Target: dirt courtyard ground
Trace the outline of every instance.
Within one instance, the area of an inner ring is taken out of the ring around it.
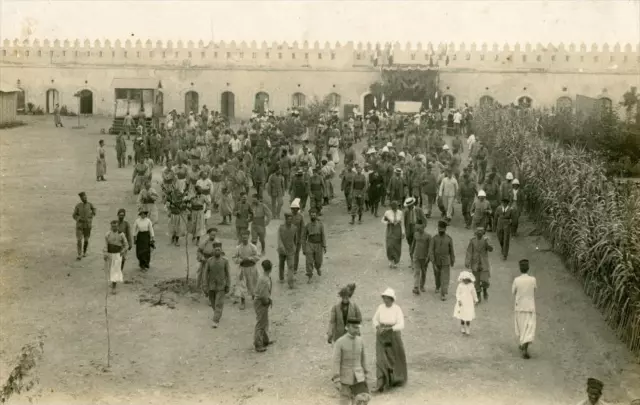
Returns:
[[[125,269],[125,280],[116,296],[109,297],[112,356],[112,368],[106,372],[106,340],[103,308],[105,287],[102,254],[105,233],[118,208],[126,207],[131,223],[136,215],[131,183],[132,168],[117,169],[113,136],[99,134],[99,128],[109,127],[106,120],[88,121],[84,130],[70,129],[77,121],[69,117],[64,128],[55,129],[50,117],[29,120],[28,126],[0,132],[1,199],[0,252],[2,258],[0,296],[0,376],[4,382],[22,346],[44,333],[44,356],[35,368],[40,381],[34,392],[36,402],[44,404],[310,404],[336,404],[338,396],[330,381],[332,351],[325,338],[329,309],[336,301],[339,288],[349,282],[357,282],[354,300],[362,310],[365,321],[362,330],[371,370],[374,366],[374,333],[370,322],[385,287],[394,287],[407,321],[403,335],[409,367],[408,386],[373,398],[370,404],[571,404],[583,399],[586,377],[598,377],[605,382],[605,401],[628,404],[631,396],[640,397],[640,374],[638,366],[592,306],[578,282],[562,266],[559,257],[536,247],[536,237],[520,237],[513,241],[509,260],[503,262],[497,253],[492,253],[492,281],[490,301],[479,306],[471,337],[463,338],[452,315],[454,299],[442,303],[433,293],[433,274],[428,274],[428,293],[413,297],[407,245],[403,245],[403,259],[399,269],[389,270],[384,253],[384,226],[369,214],[362,225],[349,226],[341,194],[322,218],[329,236],[324,275],[307,286],[301,275],[299,288],[291,292],[274,280],[271,337],[278,342],[264,355],[253,352],[252,340],[255,317],[251,305],[244,312],[228,300],[219,330],[211,329],[212,311],[202,297],[177,297],[175,309],[141,303],[139,299],[157,281],[185,276],[184,250],[169,246],[166,216],[162,215],[157,230],[157,245],[148,274],[139,273],[133,254]],[[520,258],[529,258],[537,284],[538,330],[530,361],[520,359],[514,334],[510,287]],[[76,263],[74,225],[71,215],[79,191],[85,191],[97,210],[88,258]],[[454,239],[457,261],[452,278],[460,271],[471,232],[464,229],[459,213],[448,231]],[[95,150],[100,137],[105,139],[109,152],[107,182],[95,182]],[[277,262],[275,232],[280,222],[275,220],[268,227],[268,258]],[[230,226],[222,232],[224,246],[230,251],[232,231]],[[437,218],[429,221],[427,231],[435,232]],[[15,403],[28,403],[26,395],[13,398]],[[192,275],[195,271],[195,249],[191,249]],[[160,179],[158,167],[153,179]]]

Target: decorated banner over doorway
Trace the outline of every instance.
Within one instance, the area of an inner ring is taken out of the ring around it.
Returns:
[[[418,102],[422,103],[422,108],[426,109],[433,108],[439,108],[441,103],[438,95],[443,93],[438,91],[439,77],[439,72],[437,68],[421,66],[389,66],[382,69],[381,76],[381,80],[371,85],[370,89],[375,107],[381,109],[394,110],[395,101],[405,101]]]

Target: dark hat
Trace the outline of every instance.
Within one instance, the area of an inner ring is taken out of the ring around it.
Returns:
[[[448,225],[449,224],[445,221],[441,220],[439,221],[438,222],[438,228],[446,228]]]
[[[222,243],[218,241],[214,241],[212,244],[213,247],[222,247]]]
[[[520,270],[529,270],[529,262],[527,259],[523,259],[519,261],[519,264]]]
[[[504,197],[500,200],[503,202],[509,202],[509,198],[508,197]]]
[[[355,325],[359,325],[361,324],[361,320],[356,318],[350,318],[347,320],[347,324]]]
[[[284,214],[285,219],[287,217],[292,217],[292,214],[288,212]]]
[[[213,231],[216,232],[219,230],[215,227],[211,227],[207,229],[207,234]]]
[[[124,208],[120,208],[117,212],[118,216],[121,213],[126,214],[126,210]]]
[[[309,214],[313,214],[312,213],[316,214],[319,212],[315,209],[310,209],[309,212]]]
[[[80,197],[86,196],[86,193],[83,191],[78,194]]]
[[[587,387],[588,389],[592,389],[602,391],[602,390],[604,386],[603,382],[597,379],[593,378],[588,378],[587,381]]]

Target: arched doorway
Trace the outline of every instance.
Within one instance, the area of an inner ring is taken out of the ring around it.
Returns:
[[[339,108],[341,104],[341,97],[339,94],[335,93],[331,93],[328,97],[329,97],[330,106],[333,108]]]
[[[46,113],[48,114],[52,114],[55,108],[56,104],[59,104],[59,92],[55,89],[50,89],[46,91],[46,103],[45,101],[46,109]]]
[[[159,91],[156,94],[154,106],[155,107],[154,116],[160,117],[164,116],[164,97],[163,92]]]
[[[518,107],[523,108],[531,108],[532,106],[533,101],[531,97],[525,96],[521,96],[523,97],[518,98],[517,103]]]
[[[563,97],[558,98],[556,102],[556,108],[558,112],[562,111],[569,112],[572,110],[573,106],[573,102],[571,98],[566,96],[561,96]]]
[[[297,92],[292,95],[292,107],[295,108],[301,108],[305,107],[306,103],[306,97],[303,93]]]
[[[370,94],[368,94],[364,96],[363,105],[363,113],[364,115],[368,114],[368,112],[375,108],[374,98],[373,94],[368,93]]]
[[[235,116],[235,97],[234,93],[228,91],[224,91],[221,96],[221,114],[225,117],[232,120]]]
[[[17,112],[22,114],[27,112],[26,111],[26,98],[24,89],[19,88],[20,90],[17,94]]]
[[[491,96],[485,95],[480,98],[479,103],[481,107],[488,107],[493,105],[494,104],[494,100]]]
[[[79,104],[80,102],[79,111],[80,114],[93,114],[93,93],[89,90],[85,89],[80,91],[78,97],[79,95]]]
[[[456,106],[456,98],[452,95],[447,95],[443,96],[443,100],[442,107],[446,109],[454,109]]]
[[[195,91],[192,91],[192,90],[185,93],[185,114],[189,114],[189,112],[193,112],[194,114],[198,114],[199,112],[199,94]]]
[[[260,92],[255,95],[254,109],[260,114],[262,114],[269,110],[269,97],[268,93],[264,92]]]

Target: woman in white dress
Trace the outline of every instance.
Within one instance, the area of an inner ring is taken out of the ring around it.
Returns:
[[[454,310],[453,317],[461,321],[461,333],[464,335],[470,335],[470,323],[475,317],[475,306],[478,302],[478,298],[474,283],[475,283],[475,276],[470,272],[465,270],[461,272],[458,278],[459,283],[456,292],[456,304]]]
[[[401,336],[401,332],[404,328],[404,316],[402,310],[395,302],[395,293],[393,289],[387,288],[382,294],[383,304],[379,305],[373,319],[373,325],[376,330],[376,366],[377,382],[376,391],[381,392],[396,386],[404,385],[407,381],[407,367],[406,356],[403,343]]]

